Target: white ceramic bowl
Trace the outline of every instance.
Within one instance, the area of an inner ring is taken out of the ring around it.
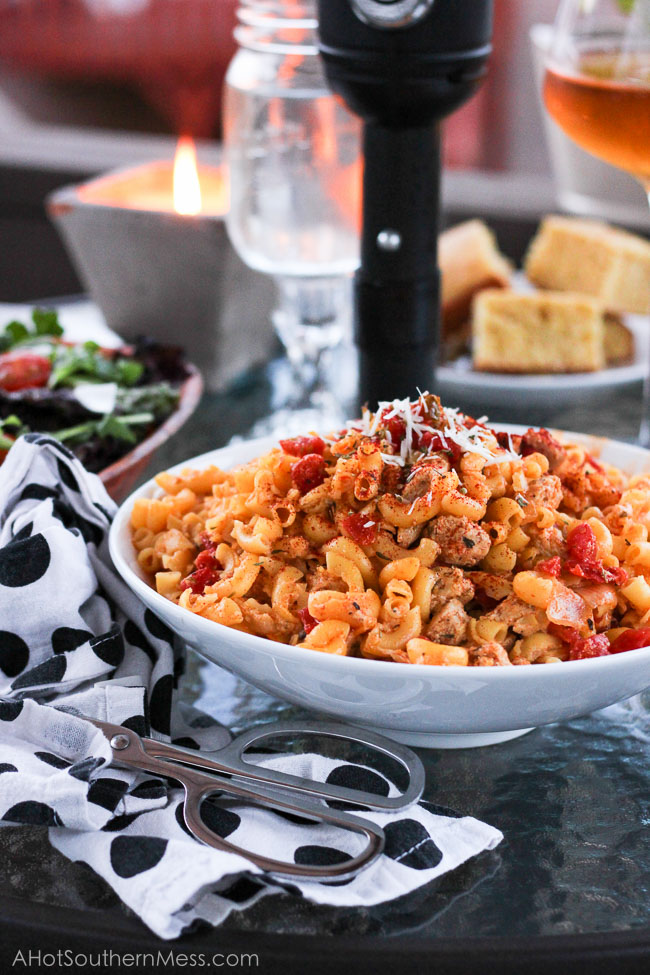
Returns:
[[[135,497],[152,497],[158,490],[153,479],[135,492],[121,506],[110,533],[110,551],[118,573],[149,608],[197,652],[272,695],[326,715],[379,731],[397,740],[423,747],[453,748],[492,744],[516,737],[535,727],[582,715],[630,697],[650,686],[650,647],[612,656],[551,665],[504,668],[465,668],[410,665],[328,655],[277,643],[222,626],[181,608],[156,593],[137,564],[130,539],[129,518]],[[650,452],[627,444],[568,434],[569,439],[588,443],[605,460],[631,473],[650,470]],[[189,466],[199,469],[213,463],[226,469],[268,451],[276,441],[262,438],[213,451],[179,464],[174,470]]]

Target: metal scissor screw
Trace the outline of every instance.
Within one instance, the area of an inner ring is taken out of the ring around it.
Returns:
[[[110,739],[110,743],[111,747],[115,750],[122,750],[128,747],[131,742],[127,735],[119,734],[114,736]]]

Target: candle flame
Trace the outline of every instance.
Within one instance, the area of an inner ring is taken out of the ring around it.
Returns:
[[[174,210],[180,215],[196,215],[200,213],[202,208],[201,192],[198,171],[195,146],[193,140],[189,137],[180,137],[176,149],[173,172],[173,196]]]

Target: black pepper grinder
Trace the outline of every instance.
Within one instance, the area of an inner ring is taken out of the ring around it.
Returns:
[[[417,389],[433,389],[439,330],[439,273],[437,259],[440,199],[440,121],[470,98],[484,76],[491,48],[492,0],[318,0],[321,54],[330,86],[364,122],[363,220],[360,267],[355,276],[355,336],[360,355],[359,402],[375,407],[376,401],[417,395]]]

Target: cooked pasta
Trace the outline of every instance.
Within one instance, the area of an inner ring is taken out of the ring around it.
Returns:
[[[627,478],[621,471],[597,462],[584,446],[563,445],[546,430],[528,430],[523,436],[498,433],[458,411],[444,408],[437,397],[425,393],[416,400],[386,402],[335,437],[305,436],[284,440],[269,453],[227,472],[214,467],[158,475],[159,496],[135,501],[131,517],[133,543],[138,562],[160,594],[192,612],[229,627],[308,650],[402,663],[447,666],[500,666],[557,663],[629,650],[650,644],[650,475]]]

